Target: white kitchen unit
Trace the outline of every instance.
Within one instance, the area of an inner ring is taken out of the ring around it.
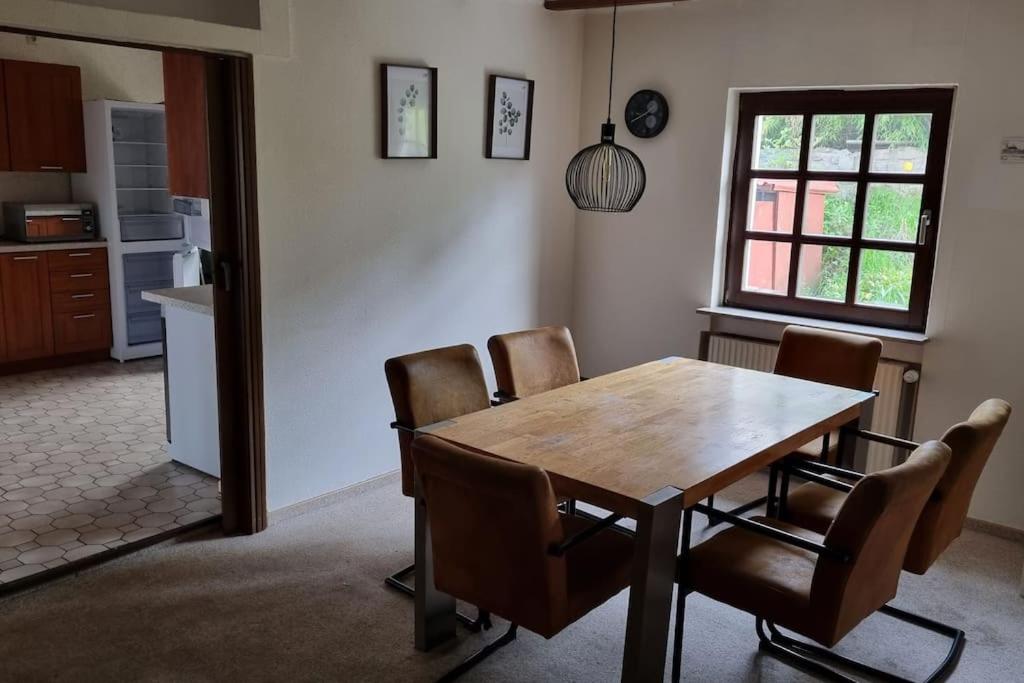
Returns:
[[[113,340],[111,356],[122,361],[162,354],[160,305],[143,300],[142,290],[168,288],[173,285],[172,256],[184,249],[186,244],[182,217],[174,212],[168,185],[167,151],[164,106],[157,104],[143,104],[101,100],[84,103],[84,117],[88,174],[73,174],[73,194],[77,201],[88,201],[96,206],[100,235],[107,240],[109,265]]]
[[[212,285],[143,291],[142,298],[161,307],[164,320],[166,344],[166,388],[169,435],[168,453],[173,460],[220,479],[220,452]]]

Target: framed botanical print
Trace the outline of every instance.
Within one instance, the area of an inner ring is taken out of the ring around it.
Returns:
[[[534,88],[534,81],[523,79],[492,75],[490,79],[488,115],[488,130],[486,148],[486,158],[498,159],[529,160],[531,147]]]
[[[381,156],[386,159],[405,158],[437,158],[437,68],[388,64],[382,64],[380,68],[381,88]]]

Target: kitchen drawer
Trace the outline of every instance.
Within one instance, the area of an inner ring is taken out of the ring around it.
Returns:
[[[107,251],[103,248],[85,248],[81,249],[55,251],[49,252],[48,261],[50,271],[98,268],[106,268],[107,262]]]
[[[51,292],[52,309],[55,313],[86,312],[99,308],[109,308],[109,292],[105,288],[100,290]]]
[[[53,317],[55,350],[58,355],[106,349],[111,346],[111,321],[109,307],[78,312],[55,313]]]
[[[109,284],[106,266],[95,267],[77,268],[72,270],[50,271],[50,287],[52,292],[108,290]]]

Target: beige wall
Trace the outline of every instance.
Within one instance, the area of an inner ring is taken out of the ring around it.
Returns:
[[[1020,260],[1024,250],[1024,167],[999,164],[998,151],[1002,135],[1024,135],[1024,91],[1014,70],[1024,59],[1019,30],[1024,24],[1024,3],[1014,0],[696,0],[667,7],[621,12],[615,109],[618,122],[628,94],[644,86],[664,90],[672,105],[672,120],[663,136],[649,142],[622,136],[647,164],[648,192],[635,213],[625,216],[579,215],[575,278],[575,327],[586,372],[598,373],[667,354],[696,355],[699,332],[708,322],[693,309],[716,301],[712,288],[728,178],[722,178],[724,151],[734,133],[726,121],[731,88],[906,84],[958,84],[958,92],[929,330],[933,339],[925,348],[917,438],[934,438],[988,396],[1002,396],[1024,411],[1024,374],[1019,357],[1024,343],[1024,317],[1020,312]],[[1024,476],[1024,419],[1017,415],[984,474],[973,503],[972,516],[1024,530],[1024,503],[1019,491]],[[593,14],[586,21],[581,143],[595,141],[607,94],[608,14]]]
[[[8,59],[72,65],[81,67],[83,96],[84,100],[105,99],[139,102],[163,102],[162,62],[159,53],[97,44],[28,37],[9,33],[0,33],[0,59]],[[14,173],[0,172],[0,202],[53,201],[67,201],[71,200],[70,175],[57,173]]]

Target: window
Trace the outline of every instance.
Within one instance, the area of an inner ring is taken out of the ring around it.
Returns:
[[[910,90],[770,92],[740,95],[739,127],[733,179],[725,304],[763,310],[924,331],[930,294],[953,91],[949,89],[918,89]]]

